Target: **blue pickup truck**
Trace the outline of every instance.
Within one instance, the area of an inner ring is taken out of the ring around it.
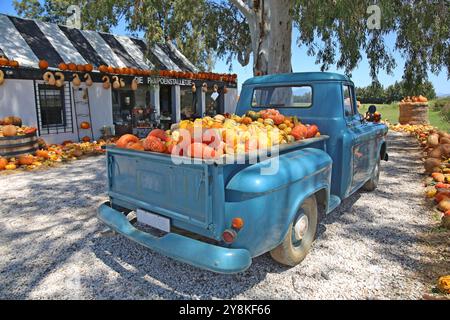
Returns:
[[[368,191],[376,189],[379,178],[381,160],[388,160],[386,149],[387,128],[384,124],[367,122],[358,111],[354,84],[347,76],[331,73],[293,73],[252,78],[244,83],[235,114],[244,114],[250,110],[257,112],[262,109],[275,108],[285,115],[298,117],[304,123],[315,123],[320,129],[322,136],[290,144],[280,150],[278,157],[279,168],[276,175],[262,175],[261,170],[269,160],[252,163],[219,164],[203,162],[175,165],[169,155],[107,147],[108,202],[98,208],[98,218],[114,231],[146,247],[177,260],[205,269],[221,273],[238,273],[250,267],[253,258],[268,252],[279,263],[294,267],[305,258],[316,236],[320,220],[338,206],[346,198],[362,188]],[[152,228],[144,229],[137,226],[143,224]],[[131,219],[130,212],[134,212],[137,218]]]

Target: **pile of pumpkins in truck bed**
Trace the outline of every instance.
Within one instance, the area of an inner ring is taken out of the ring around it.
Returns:
[[[297,118],[283,115],[276,109],[267,109],[259,112],[251,111],[242,116],[231,114],[217,115],[213,117],[206,117],[193,120],[184,120],[173,125],[170,130],[164,131],[160,129],[154,129],[144,140],[130,134],[124,135],[118,140],[116,146],[122,148],[170,154],[178,156],[186,156],[194,158],[216,159],[226,154],[236,155],[258,150],[268,149],[273,146],[287,144],[301,140],[320,136],[319,128],[315,125],[304,125]]]

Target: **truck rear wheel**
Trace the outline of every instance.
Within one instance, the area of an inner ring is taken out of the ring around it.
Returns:
[[[270,252],[272,258],[283,265],[294,266],[300,263],[307,255],[316,237],[318,222],[318,215],[317,204],[315,196],[311,196],[305,200],[301,206],[297,216],[289,226],[289,230],[285,238],[281,244]]]
[[[380,172],[380,160],[379,158],[376,164],[370,180],[363,186],[363,190],[371,192],[377,189],[379,180]]]

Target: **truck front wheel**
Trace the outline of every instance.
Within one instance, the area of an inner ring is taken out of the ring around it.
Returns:
[[[297,216],[289,226],[289,230],[285,238],[281,244],[270,252],[273,259],[282,264],[289,266],[294,266],[300,263],[307,255],[316,237],[318,221],[318,215],[317,204],[315,196],[311,196],[305,200],[301,206]]]

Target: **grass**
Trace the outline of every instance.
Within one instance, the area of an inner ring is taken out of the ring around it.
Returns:
[[[399,111],[398,103],[394,103],[390,104],[375,104],[377,108],[377,111],[381,113],[383,120],[387,120],[391,123],[394,124],[398,123]],[[441,117],[439,111],[434,111],[432,107],[430,107],[429,112],[429,120],[431,125],[438,128],[443,131],[450,132],[450,123]],[[360,113],[365,114],[370,104],[363,104],[360,109]],[[429,106],[433,106],[435,101],[431,101]]]

